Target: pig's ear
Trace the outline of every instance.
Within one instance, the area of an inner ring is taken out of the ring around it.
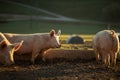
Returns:
[[[18,50],[19,50],[23,43],[23,40],[19,43],[12,44],[12,48],[14,48],[16,52]]]
[[[53,37],[55,34],[55,30],[53,28],[50,32],[50,36]]]
[[[61,30],[58,30],[58,34],[56,35],[60,36],[61,34]]]
[[[7,45],[7,42],[4,40],[3,39],[0,43],[0,49],[4,49]]]

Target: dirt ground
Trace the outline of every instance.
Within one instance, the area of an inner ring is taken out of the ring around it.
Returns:
[[[99,64],[98,65],[94,59],[92,60],[80,60],[68,61],[62,60],[64,61],[58,61],[46,63],[38,61],[33,65],[29,64],[29,61],[17,61],[16,64],[15,64],[11,66],[6,66],[0,65],[0,80],[120,80],[120,61],[117,61],[117,65],[114,69],[112,68],[106,68]]]

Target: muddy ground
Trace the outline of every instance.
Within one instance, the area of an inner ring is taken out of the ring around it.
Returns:
[[[110,68],[106,68],[102,66],[99,63],[98,65],[94,59],[92,60],[81,60],[67,61],[63,60],[61,61],[57,61],[50,63],[52,62],[43,63],[45,62],[35,61],[37,62],[33,65],[30,64],[29,61],[17,61],[16,64],[15,64],[11,66],[6,66],[0,65],[0,80],[120,80],[120,61],[117,61],[117,67],[116,65],[115,69]]]

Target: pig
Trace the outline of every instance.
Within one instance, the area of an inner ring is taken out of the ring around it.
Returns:
[[[99,64],[100,60],[100,57],[102,59],[102,63],[106,66],[107,66],[107,67],[111,65],[111,66],[115,66],[116,65],[116,61],[117,55],[119,51],[119,41],[117,33],[113,30],[103,30],[97,33],[96,34],[93,39],[93,48],[95,52],[96,56],[96,59]]]
[[[19,43],[13,43],[12,45],[0,31],[0,63],[6,65],[6,66],[9,65],[14,64],[14,57],[13,56],[15,51],[19,50],[23,42],[23,40]]]
[[[31,53],[31,63],[34,64],[35,60],[36,59],[38,55],[42,55],[43,52],[50,48],[60,48],[61,44],[60,45],[59,38],[61,33],[60,29],[57,34],[56,34],[54,29],[53,29],[48,33],[40,33],[26,34],[18,34],[8,33],[4,33],[4,34],[6,37],[11,43],[15,43],[19,41],[23,40],[24,42],[20,49],[14,53],[20,55],[22,54]]]

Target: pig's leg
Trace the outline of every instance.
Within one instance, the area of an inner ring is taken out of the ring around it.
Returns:
[[[31,63],[34,64],[35,62],[35,60],[39,54],[39,51],[33,51],[32,54],[31,59]]]

